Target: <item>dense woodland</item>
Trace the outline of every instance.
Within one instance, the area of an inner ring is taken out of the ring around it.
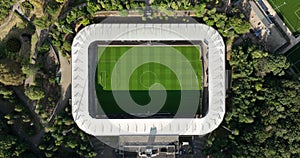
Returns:
[[[62,154],[71,155],[75,157],[93,157],[95,153],[88,142],[87,136],[74,124],[70,111],[70,107],[66,107],[61,113],[56,116],[52,124],[47,124],[49,115],[50,115],[60,93],[53,93],[57,96],[49,95],[45,85],[51,88],[55,87],[59,90],[59,85],[54,81],[56,68],[50,69],[45,68],[44,61],[47,54],[52,46],[65,56],[70,59],[71,44],[76,33],[85,26],[97,22],[97,12],[114,10],[119,12],[121,16],[128,16],[128,10],[140,10],[142,20],[151,20],[157,18],[164,20],[176,17],[174,10],[187,10],[195,11],[196,15],[194,18],[218,30],[228,45],[232,45],[235,39],[242,39],[242,44],[238,46],[234,45],[228,53],[230,66],[233,70],[233,87],[228,94],[226,116],[221,126],[210,135],[205,153],[217,157],[256,157],[260,155],[264,157],[300,157],[300,151],[300,119],[299,115],[300,101],[300,86],[299,81],[293,78],[289,73],[289,63],[285,56],[265,52],[263,47],[243,36],[250,31],[250,25],[242,11],[234,7],[229,10],[223,11],[224,1],[208,0],[199,0],[192,3],[188,0],[152,0],[153,9],[157,10],[161,13],[147,17],[142,16],[146,5],[144,1],[92,0],[80,0],[67,3],[63,0],[58,0],[36,1],[31,0],[22,2],[22,8],[27,16],[38,8],[43,8],[43,15],[32,18],[33,25],[25,22],[16,26],[17,31],[31,30],[29,35],[33,37],[33,32],[40,30],[48,31],[47,37],[38,48],[37,64],[31,64],[29,56],[20,54],[25,41],[19,37],[12,37],[8,36],[0,42],[0,104],[8,108],[5,114],[0,114],[0,157],[16,156],[25,157],[35,157],[34,155],[41,154],[46,157],[57,157]],[[35,120],[32,113],[16,95],[16,87],[21,90],[28,99],[36,103],[35,112],[42,120]],[[44,128],[46,133],[36,148],[25,139],[35,134]],[[0,8],[8,8],[0,10],[0,23],[7,17],[14,0],[0,2]],[[24,80],[33,75],[35,76],[35,84],[30,86],[24,86]],[[22,127],[26,136],[16,133],[15,127]]]
[[[233,70],[233,87],[228,99],[227,104],[226,116],[222,126],[230,130],[228,132],[221,127],[211,135],[206,153],[219,157],[225,156],[229,157],[240,157],[244,156],[255,157],[260,154],[263,157],[299,157],[300,153],[300,140],[299,136],[300,130],[300,86],[299,82],[290,76],[287,72],[289,64],[285,56],[281,55],[272,54],[262,51],[260,47],[253,44],[247,40],[242,46],[234,47],[231,54],[230,64]]]

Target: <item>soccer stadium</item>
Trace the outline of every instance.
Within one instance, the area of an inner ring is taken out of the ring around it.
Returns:
[[[207,25],[195,23],[183,24],[115,24],[103,23],[88,26],[82,29],[75,37],[72,46],[72,112],[74,120],[81,129],[91,135],[99,137],[118,137],[119,148],[121,145],[123,150],[140,151],[140,154],[149,154],[149,144],[155,144],[150,153],[154,154],[154,148],[166,148],[171,151],[176,150],[176,146],[169,145],[170,141],[176,142],[180,136],[193,136],[204,135],[211,132],[219,126],[223,119],[225,112],[225,46],[222,38],[218,32]],[[169,139],[163,147],[160,144],[165,141],[167,135]],[[132,141],[131,137],[135,138],[135,142],[129,143]]]

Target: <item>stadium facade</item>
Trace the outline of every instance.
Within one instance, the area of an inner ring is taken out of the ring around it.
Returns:
[[[219,126],[223,119],[225,112],[225,97],[226,93],[225,86],[225,45],[221,36],[218,32],[211,27],[203,24],[106,24],[96,24],[90,25],[82,29],[75,37],[72,46],[72,112],[74,120],[80,129],[91,135],[98,136],[146,135],[150,135],[151,131],[155,128],[155,135],[204,135],[211,132]],[[97,98],[93,93],[94,89],[89,85],[93,84],[88,72],[90,68],[89,64],[90,60],[88,52],[92,43],[99,40],[108,42],[115,41],[202,41],[207,47],[207,53],[208,95],[208,101],[209,105],[205,116],[201,118],[176,118],[142,119],[120,119],[98,118],[92,117],[89,110],[89,104],[97,102]]]

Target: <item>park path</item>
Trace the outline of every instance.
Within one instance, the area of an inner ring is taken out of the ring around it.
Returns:
[[[61,97],[51,117],[49,122],[52,122],[57,114],[68,104],[69,99],[71,96],[71,65],[67,58],[63,57],[56,49],[56,48],[51,47],[51,49],[53,49],[57,53],[60,64],[61,80]],[[41,119],[37,113],[35,111],[35,105],[36,103],[29,100],[21,90],[17,87],[12,87],[13,90],[15,94],[24,104],[29,110],[35,121],[35,122],[39,122],[43,127],[37,134],[29,138],[27,136],[17,132],[19,127],[19,125],[15,125],[14,128],[19,135],[36,146],[39,144],[44,134],[45,134],[44,127],[48,125],[49,124],[43,124],[41,123]],[[11,20],[13,16],[14,12],[16,12],[25,20],[34,25],[30,20],[29,18],[25,16],[20,8],[20,4],[25,0],[20,0],[15,4],[13,5],[9,15],[5,22],[4,23],[0,25],[0,29],[1,29],[7,26]],[[49,29],[45,30],[39,30],[37,31],[39,39],[38,46],[42,44],[43,41],[48,37]],[[9,111],[5,108],[6,109],[2,109],[2,112],[6,112]],[[35,56],[37,55],[37,51],[35,51]],[[0,102],[2,104],[4,104],[4,102]]]
[[[35,109],[36,102],[31,101],[18,87],[12,87],[13,90],[16,95],[24,104],[29,110],[34,118],[36,122],[40,122],[41,124],[41,120],[40,117],[36,114]]]
[[[12,87],[12,88],[14,92],[21,101],[26,105],[29,110],[35,121],[36,122],[40,123],[42,125],[42,129],[35,135],[27,139],[36,146],[40,143],[41,139],[43,136],[45,132],[44,130],[45,124],[42,124],[41,118],[40,117],[35,111],[35,106],[36,102],[31,101],[18,87]]]
[[[20,0],[13,5],[8,17],[5,22],[0,25],[0,31],[2,29],[7,25],[8,25],[12,18],[15,10],[18,10],[16,9],[21,10],[19,9],[20,3],[21,3],[25,0]]]
[[[65,107],[68,103],[70,98],[71,98],[71,64],[69,60],[65,57],[51,44],[51,49],[55,52],[58,57],[59,62],[60,64],[60,68],[59,72],[61,73],[61,78],[60,82],[61,90],[61,96],[55,108],[53,113],[50,118],[48,124],[52,124],[56,115],[65,108]]]

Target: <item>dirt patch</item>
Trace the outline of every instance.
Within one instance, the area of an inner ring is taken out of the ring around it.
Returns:
[[[48,69],[48,71],[52,69],[52,70],[55,69],[58,63],[58,60],[57,59],[54,51],[50,50],[49,52],[45,54],[45,61],[46,61],[44,66],[47,71]]]

